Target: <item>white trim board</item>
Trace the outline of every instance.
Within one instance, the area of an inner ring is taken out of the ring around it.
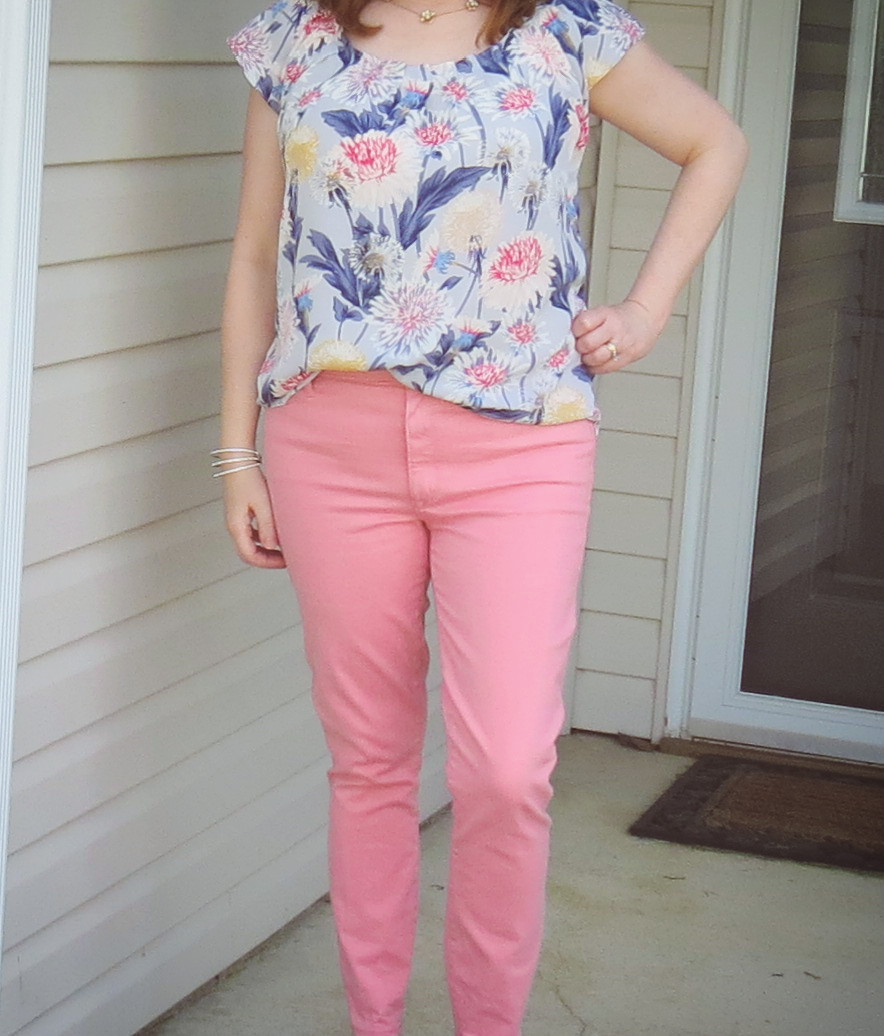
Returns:
[[[800,0],[728,0],[725,11],[719,96],[745,129],[753,152],[736,204],[709,253],[704,268],[685,499],[665,725],[668,736],[710,738],[867,761],[884,761],[884,713],[742,692],[740,685],[765,409],[770,346],[777,277],[779,238],[771,229],[781,224]]]
[[[2,951],[2,905],[5,900],[5,880],[12,758],[12,733],[17,666],[23,534],[38,245],[38,235],[51,0],[5,0],[0,7],[0,123],[3,127],[3,146],[0,150],[0,325],[0,565],[0,947]]]

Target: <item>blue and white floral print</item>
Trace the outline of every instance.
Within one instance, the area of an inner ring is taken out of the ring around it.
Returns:
[[[355,48],[317,0],[277,0],[227,41],[248,79],[276,112],[286,175],[277,278],[277,332],[258,375],[258,403],[281,406],[320,371],[386,369],[410,387],[499,419],[535,424],[599,418],[591,377],[576,351],[570,322],[585,304],[586,256],[578,225],[577,178],[589,134],[589,90],[644,34],[639,22],[611,0],[562,0],[540,3],[531,18],[490,47],[457,61],[418,65],[378,58]]]

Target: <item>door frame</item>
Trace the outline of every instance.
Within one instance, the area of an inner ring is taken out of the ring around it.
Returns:
[[[884,764],[884,713],[746,692],[740,688],[775,299],[800,0],[725,0],[719,98],[735,115],[750,139],[751,155],[740,193],[704,264],[677,583],[667,695],[660,727],[667,736],[717,740]]]
[[[0,7],[0,124],[5,128],[0,155],[0,269],[0,439],[0,954],[3,946],[2,938],[13,746],[13,722],[18,656],[25,499],[37,274],[50,11],[50,0],[5,0]]]

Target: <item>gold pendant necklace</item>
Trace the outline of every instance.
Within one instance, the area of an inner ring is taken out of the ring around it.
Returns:
[[[476,10],[480,5],[479,0],[464,0],[463,8],[458,8],[448,11],[438,12],[432,8],[427,8],[419,12],[395,0],[386,0],[386,1],[402,8],[415,15],[421,23],[427,24],[436,18],[451,14],[457,13],[463,9],[470,11]]]

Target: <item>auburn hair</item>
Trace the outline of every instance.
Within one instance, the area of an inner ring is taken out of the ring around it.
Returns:
[[[517,27],[533,16],[537,6],[542,0],[492,0],[482,4],[488,8],[485,22],[480,33],[489,45],[497,43],[510,29]],[[368,24],[362,21],[362,13],[370,0],[319,0],[320,6],[332,13],[344,32],[372,36],[379,30],[379,26]]]

